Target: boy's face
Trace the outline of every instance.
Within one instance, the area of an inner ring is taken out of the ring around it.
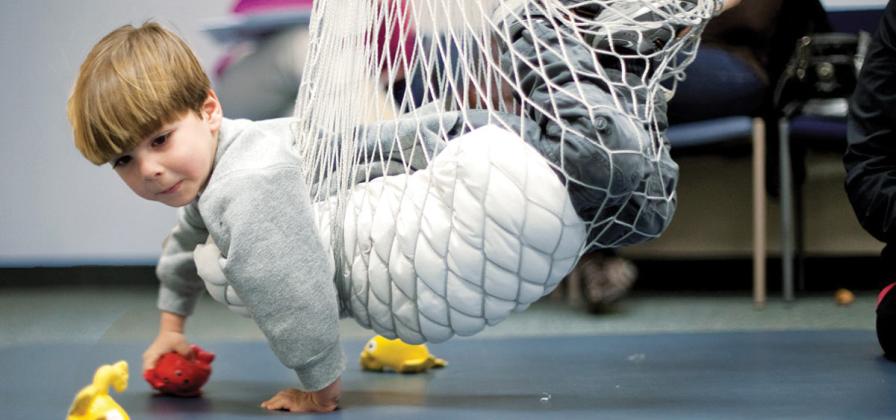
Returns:
[[[198,115],[192,111],[188,111],[173,122],[165,125],[154,134],[142,140],[135,148],[111,161],[115,171],[130,188],[140,197],[175,207],[183,206],[192,202],[204,188],[211,173],[217,146],[217,137],[222,118],[220,106],[214,92],[210,92]]]

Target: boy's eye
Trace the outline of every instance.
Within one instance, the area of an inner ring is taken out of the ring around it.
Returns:
[[[160,146],[164,144],[167,140],[168,134],[164,134],[152,140],[151,145],[154,147]]]
[[[114,169],[115,168],[121,167],[125,165],[131,161],[131,157],[129,156],[121,156],[113,161],[112,165]]]

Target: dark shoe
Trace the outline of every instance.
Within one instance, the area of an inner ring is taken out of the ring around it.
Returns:
[[[570,276],[577,276],[581,291],[582,298],[588,311],[595,313],[606,312],[612,305],[620,300],[632,287],[637,277],[637,270],[634,264],[624,258],[604,255],[598,252],[583,256]]]

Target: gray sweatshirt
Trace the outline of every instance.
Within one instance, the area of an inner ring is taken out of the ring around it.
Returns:
[[[284,365],[295,370],[303,390],[314,391],[327,386],[339,377],[346,363],[339,342],[339,309],[330,256],[322,244],[316,227],[300,161],[294,142],[292,119],[280,119],[257,122],[225,119],[221,126],[213,169],[207,186],[197,199],[179,210],[177,224],[165,242],[156,272],[161,284],[158,299],[158,309],[186,316],[191,314],[204,285],[197,273],[193,257],[193,249],[210,235],[226,260],[222,269],[228,281],[268,340],[273,351]]]

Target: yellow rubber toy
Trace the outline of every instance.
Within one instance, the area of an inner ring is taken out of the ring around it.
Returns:
[[[441,368],[447,365],[446,361],[432,355],[424,344],[416,345],[407,344],[399,339],[388,339],[378,335],[368,341],[360,355],[360,364],[362,369],[372,371],[382,371],[386,368],[402,373],[417,373],[426,371],[431,368]]]
[[[109,394],[108,388],[111,386],[119,393],[126,391],[129,377],[127,361],[120,361],[112,365],[104,365],[99,367],[94,376],[92,384],[85,387],[77,394],[69,410],[67,420],[130,420],[129,416],[119,404],[115,402]]]

